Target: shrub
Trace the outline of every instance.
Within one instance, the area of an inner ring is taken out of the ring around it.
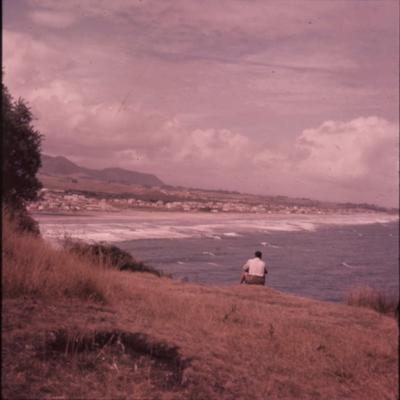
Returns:
[[[40,231],[38,221],[34,220],[25,208],[15,208],[4,206],[2,211],[3,219],[4,220],[6,214],[12,224],[14,229],[19,232],[24,233],[32,234],[36,236],[40,236]]]
[[[90,244],[74,239],[68,238],[64,240],[64,249],[85,258],[89,258],[93,262],[111,266],[112,267],[122,271],[141,272],[147,272],[159,276],[163,276],[163,273],[150,266],[146,265],[141,261],[136,260],[132,255],[116,246],[105,243],[96,243]]]
[[[388,294],[376,289],[366,286],[363,287],[358,287],[351,289],[348,293],[345,298],[347,304],[352,306],[356,306],[369,308],[383,314],[393,314],[398,313],[399,301],[398,297],[392,294]]]

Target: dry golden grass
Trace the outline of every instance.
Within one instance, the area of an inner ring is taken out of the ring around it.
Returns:
[[[398,399],[398,328],[395,319],[367,309],[315,301],[284,294],[269,288],[238,285],[230,288],[208,287],[183,283],[149,274],[112,271],[52,249],[41,240],[14,234],[6,228],[3,251],[3,398],[157,399]],[[57,352],[48,337],[57,338],[60,331],[73,344],[85,337],[109,336],[107,344],[73,353],[63,346]],[[120,334],[145,337],[149,344],[131,344],[127,341],[123,350],[113,338]],[[159,356],[154,349],[163,348],[163,342],[176,349],[176,355]],[[175,358],[183,360],[179,370],[174,369]]]
[[[345,299],[347,304],[353,306],[364,307],[372,309],[383,314],[387,314],[394,315],[398,306],[399,301],[398,296],[393,294],[389,294],[377,289],[366,286],[360,286],[350,290]]]
[[[3,217],[3,295],[7,297],[19,297],[25,295],[32,295],[38,297],[76,297],[84,299],[93,299],[105,301],[112,291],[108,277],[111,273],[104,265],[96,264],[64,251],[54,249],[43,240],[30,234],[18,232],[6,213]]]

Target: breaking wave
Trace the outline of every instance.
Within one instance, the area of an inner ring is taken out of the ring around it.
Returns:
[[[398,220],[398,216],[381,214],[308,216],[278,215],[267,216],[253,215],[239,215],[205,216],[181,214],[171,215],[152,213],[137,213],[139,214],[120,215],[82,216],[78,217],[70,216],[34,215],[39,222],[42,235],[49,239],[61,239],[65,237],[77,238],[89,241],[105,241],[110,242],[145,239],[162,239],[211,238],[219,240],[226,238],[232,239],[239,238],[245,234],[254,232],[265,233],[277,231],[314,231],[323,226],[330,225],[360,225],[377,223],[384,224]],[[262,242],[261,246],[274,247],[274,243]]]

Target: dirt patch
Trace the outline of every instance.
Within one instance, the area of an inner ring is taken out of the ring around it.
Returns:
[[[117,373],[122,374],[127,378],[131,377],[133,381],[146,379],[151,381],[151,384],[161,389],[171,390],[184,386],[183,371],[190,363],[190,359],[185,359],[180,355],[178,347],[165,342],[157,341],[142,333],[133,333],[116,330],[112,331],[80,332],[71,332],[64,330],[47,332],[44,350],[40,356],[53,359],[61,358],[76,365],[83,372],[101,368],[108,369],[114,369]]]

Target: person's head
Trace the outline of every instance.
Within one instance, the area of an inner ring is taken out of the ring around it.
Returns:
[[[255,256],[261,259],[262,258],[262,254],[261,251],[256,251],[255,254]]]

